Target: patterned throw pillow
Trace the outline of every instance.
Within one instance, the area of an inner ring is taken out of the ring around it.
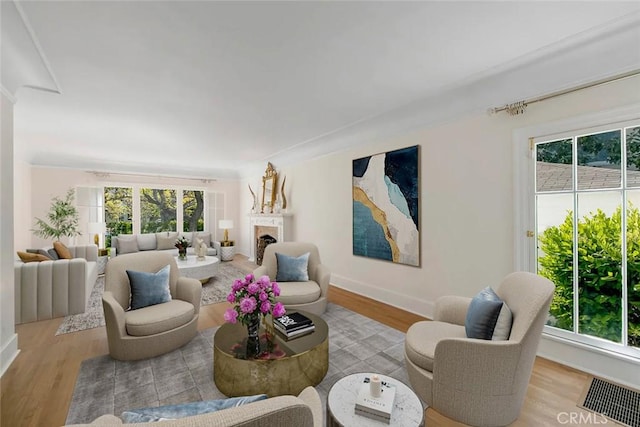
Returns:
[[[155,273],[141,272],[126,270],[130,282],[131,296],[131,310],[139,309],[149,306],[163,303],[171,301],[171,297],[169,284],[170,272],[170,265],[167,265]]]
[[[289,256],[276,252],[277,264],[276,282],[300,282],[309,280],[308,269],[308,262],[310,253],[308,252],[298,257]]]
[[[151,422],[176,419],[213,412],[246,404],[266,399],[268,397],[264,394],[258,395],[206,401],[200,401],[188,403],[132,410],[123,412],[120,417],[124,423],[134,423]]]
[[[61,242],[57,241],[53,243],[53,246],[60,259],[72,259],[72,257],[71,253],[67,247]]]

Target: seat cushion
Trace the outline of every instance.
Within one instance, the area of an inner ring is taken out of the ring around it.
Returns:
[[[408,329],[405,339],[405,351],[408,358],[419,367],[433,373],[433,364],[436,345],[440,340],[448,338],[466,338],[465,326],[436,321],[422,321],[414,324]]]
[[[275,299],[285,305],[290,304],[299,304],[310,303],[318,300],[321,294],[321,290],[318,284],[314,281],[309,280],[304,282],[278,282],[280,289],[280,296]]]
[[[193,305],[185,301],[175,299],[165,303],[150,306],[136,310],[128,311],[125,314],[125,324],[128,335],[137,336],[148,336],[171,330],[186,324],[193,319],[195,311]]]

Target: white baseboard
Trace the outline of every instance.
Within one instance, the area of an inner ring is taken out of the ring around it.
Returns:
[[[537,355],[542,357],[573,368],[632,388],[640,390],[640,361],[631,357],[592,347],[580,343],[549,335],[543,334],[539,345]]]
[[[4,375],[6,371],[17,356],[20,350],[18,348],[18,335],[14,333],[10,340],[5,344],[0,352],[0,376]]]
[[[434,308],[433,302],[422,300],[397,293],[387,289],[383,289],[369,285],[365,283],[353,280],[337,274],[331,274],[331,284],[337,287],[375,300],[418,315],[429,318],[433,318]]]

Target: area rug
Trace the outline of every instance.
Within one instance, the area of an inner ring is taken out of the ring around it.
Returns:
[[[66,316],[56,332],[56,335],[59,335],[99,327],[105,325],[103,313],[102,300],[102,296],[104,289],[104,276],[100,276],[97,280],[89,299],[87,312],[74,315]],[[247,274],[230,263],[221,263],[217,274],[202,286],[201,306],[220,302],[225,300],[228,293],[235,279],[244,277]]]
[[[104,414],[120,415],[124,410],[222,398],[226,397],[216,387],[213,381],[213,337],[217,327],[201,331],[190,343],[177,350],[155,358],[139,361],[128,362],[116,361],[107,355],[85,360],[81,364],[67,418],[66,424],[87,423]],[[358,372],[375,372],[390,376],[408,385],[403,359],[404,334],[394,329],[337,305],[331,303],[323,317],[329,326],[329,369],[324,379],[316,388],[320,394],[324,413],[328,391],[335,382],[347,375]]]

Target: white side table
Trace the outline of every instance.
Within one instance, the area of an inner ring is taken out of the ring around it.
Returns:
[[[230,261],[234,258],[235,252],[235,248],[234,244],[229,246],[221,246],[220,248],[221,252],[220,257],[221,261]]]
[[[382,426],[388,425],[381,421],[374,420],[368,417],[355,414],[355,404],[359,388],[365,377],[371,377],[374,373],[357,373],[345,377],[336,382],[331,388],[328,394],[326,408],[327,414],[327,426],[363,427]],[[396,395],[389,425],[393,426],[412,427],[424,426],[424,410],[421,402],[417,395],[407,386],[394,378],[378,374],[382,380],[396,386]]]

